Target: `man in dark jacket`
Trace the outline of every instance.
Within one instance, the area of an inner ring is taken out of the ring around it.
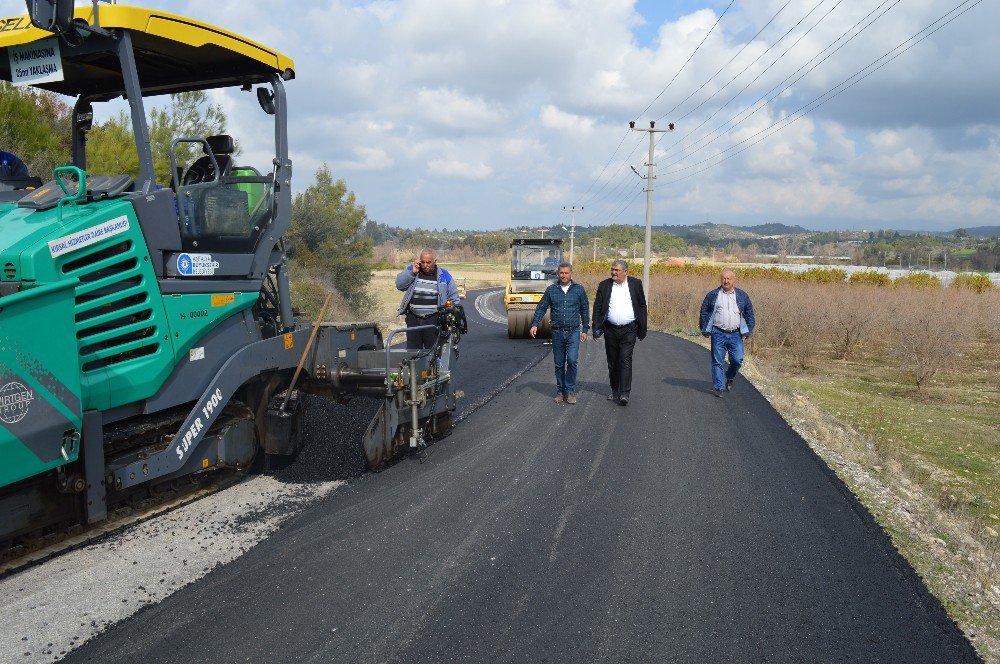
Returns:
[[[580,343],[587,340],[589,309],[588,297],[583,287],[572,281],[572,265],[564,262],[557,267],[558,282],[548,286],[536,308],[529,332],[532,338],[536,336],[539,325],[547,310],[551,310],[552,346],[557,386],[556,402],[577,403],[576,390],[576,381]]]
[[[396,289],[405,291],[397,314],[405,315],[406,327],[413,327],[433,325],[437,326],[439,322],[438,307],[449,301],[456,305],[461,303],[456,283],[448,271],[437,265],[434,252],[429,249],[424,249],[412,266],[405,268],[396,278]],[[407,331],[407,350],[433,348],[437,342],[439,331],[434,329]]]
[[[630,398],[632,371],[632,355],[636,341],[644,339],[647,332],[647,307],[642,280],[627,275],[628,266],[624,260],[616,260],[612,265],[612,277],[601,282],[598,287],[593,310],[593,327],[595,339],[605,335],[605,347],[609,371],[611,394],[607,399],[616,401],[622,406],[627,406]]]
[[[722,398],[724,390],[731,391],[736,376],[741,366],[744,353],[744,340],[752,334],[755,324],[753,306],[747,293],[735,287],[735,275],[731,269],[725,269],[721,275],[721,286],[709,292],[704,299],[700,312],[699,326],[704,337],[711,337],[712,370],[713,386],[717,397]],[[728,351],[729,358],[728,370],[724,371],[723,366]]]

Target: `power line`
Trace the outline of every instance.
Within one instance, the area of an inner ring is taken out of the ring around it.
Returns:
[[[639,185],[631,180],[623,180],[619,187],[620,191],[616,196],[614,200],[606,202],[594,216],[592,223],[598,225],[615,216],[614,210],[617,210],[622,201],[631,198],[632,194]]]
[[[790,28],[756,57],[752,62],[747,65],[720,88],[714,92],[700,103],[679,117],[674,119],[676,121],[683,120],[709,102],[724,91],[727,87],[758,62],[768,53],[797,28],[818,8],[827,0],[820,0]],[[779,61],[781,56],[771,62],[763,71],[767,71]]]
[[[737,92],[696,127],[680,138],[675,153],[682,150],[681,145],[687,138],[695,133],[702,127],[707,124],[720,112],[726,108],[781,60],[843,3],[843,0],[838,0],[835,5],[831,8],[803,33],[776,58],[756,75],[752,80],[748,82]],[[668,151],[664,158],[669,157],[672,153]],[[819,2],[813,9],[817,8],[823,2]]]
[[[656,96],[639,115],[644,115],[652,106],[666,91],[674,82],[684,70],[701,48],[729,10],[736,0],[731,0],[712,26],[693,51],[667,84]],[[598,182],[612,162],[629,134],[626,130],[612,154],[599,173],[584,192],[581,197],[586,197],[595,184]],[[582,201],[587,204],[591,204],[589,200]],[[638,148],[634,148],[632,152],[633,153]]]
[[[720,23],[736,0],[731,0],[704,37],[668,83],[644,109],[643,114],[666,92],[688,65]],[[694,92],[667,113],[670,113],[707,85],[747,48],[779,15],[790,4],[791,0],[787,0],[784,4],[752,38],[721,68],[707,80]],[[583,194],[585,198],[604,174],[619,152],[628,135],[627,130],[622,137],[612,155],[602,168],[598,175],[590,184]],[[594,205],[594,196],[604,190],[608,185],[623,168],[627,160],[633,155],[640,145],[641,141],[634,146],[634,147],[614,175],[602,184],[590,199],[584,198],[582,202],[587,205]]]
[[[629,180],[624,180],[625,190],[614,202],[604,206],[608,212],[602,217],[598,217],[597,221],[597,225],[613,222],[623,214],[637,197],[639,192],[636,191],[642,183],[642,180],[636,183],[629,189],[627,187]],[[657,144],[662,137],[656,137]]]
[[[781,13],[786,7],[790,4],[791,0],[787,0],[782,6],[755,35],[742,46],[732,57],[700,86],[681,101],[661,116],[657,118],[657,121],[661,120],[672,113],[711,82],[717,76],[729,66],[744,50],[750,46],[753,42]]]
[[[623,203],[616,208],[616,212],[605,218],[606,223],[610,223],[614,221],[623,214],[626,209],[638,198],[639,194],[644,193],[644,191],[639,189],[642,184],[642,180],[633,185],[632,189],[626,196]]]
[[[982,0],[964,0],[934,21],[837,85],[829,89],[821,95],[798,109],[790,115],[751,136],[744,139],[720,153],[733,152],[704,168],[683,177],[673,179],[668,183],[674,183],[704,172],[743,152],[790,125],[833,99],[878,71],[970,10],[984,1]],[[707,161],[711,161],[712,157],[687,167],[665,174],[670,175],[682,172]],[[755,141],[736,151],[742,145],[759,136]],[[974,3],[959,12],[957,11],[970,2]]]
[[[901,2],[901,0],[884,0],[882,2],[839,36],[811,59],[787,76],[782,81],[760,96],[745,109],[738,113],[720,127],[694,143],[685,154],[665,166],[665,168],[679,163],[722,138],[781,95],[852,41]],[[891,2],[892,3],[873,18],[870,17]],[[837,47],[837,44],[849,34],[851,35]],[[801,72],[796,79],[790,80]],[[860,29],[857,28],[867,21]],[[829,50],[835,46],[834,50]]]
[[[695,49],[681,67],[667,84],[645,108],[639,113],[637,117],[645,115],[653,105],[669,88],[676,80],[700,49],[705,42],[728,12],[736,0],[732,0],[723,11]]]
[[[596,205],[605,200],[617,194],[614,188],[601,195],[594,197],[592,200],[588,202],[588,205]],[[608,183],[612,182],[616,177],[624,171],[628,165],[627,161],[623,160],[619,165],[618,168],[612,176],[608,179]],[[628,157],[632,156],[641,144],[642,140],[640,139],[632,149]]]

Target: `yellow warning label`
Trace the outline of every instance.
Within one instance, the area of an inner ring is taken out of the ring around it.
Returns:
[[[284,335],[284,345],[286,350],[294,348],[294,339],[293,334],[289,333]]]
[[[221,294],[219,295],[212,295],[211,300],[212,307],[220,307],[235,303],[235,294]]]

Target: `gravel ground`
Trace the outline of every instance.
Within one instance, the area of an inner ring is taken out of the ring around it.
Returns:
[[[266,459],[263,473],[249,478],[235,486],[104,538],[100,541],[0,581],[0,663],[54,662],[109,626],[195,582],[215,568],[236,559],[278,529],[282,524],[354,477],[367,472],[359,438],[377,409],[377,401],[359,398],[346,407],[319,397],[307,397],[305,417],[305,448],[297,458],[286,463]]]

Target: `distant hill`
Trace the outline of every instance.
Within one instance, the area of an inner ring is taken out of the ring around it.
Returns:
[[[772,223],[768,224],[763,224],[745,227],[747,229],[766,236],[775,235],[800,234],[813,232],[798,225],[791,226],[780,223]]]
[[[1000,226],[981,226],[979,227],[968,227],[966,229],[970,237],[993,237],[1000,236]],[[958,229],[948,230],[950,231],[926,231],[902,230],[896,231],[901,235],[907,236],[916,235],[920,235],[942,237],[949,237],[954,236]]]
[[[1000,236],[1000,226],[981,226],[979,227],[967,228],[969,235],[975,237],[989,237]],[[958,230],[949,231],[948,235],[953,235]]]
[[[698,224],[690,225],[655,226],[656,230],[673,234],[686,240],[720,242],[732,240],[751,240],[762,239],[780,235],[806,234],[812,232],[798,225],[792,226],[780,223],[762,224],[744,227],[707,222]]]

